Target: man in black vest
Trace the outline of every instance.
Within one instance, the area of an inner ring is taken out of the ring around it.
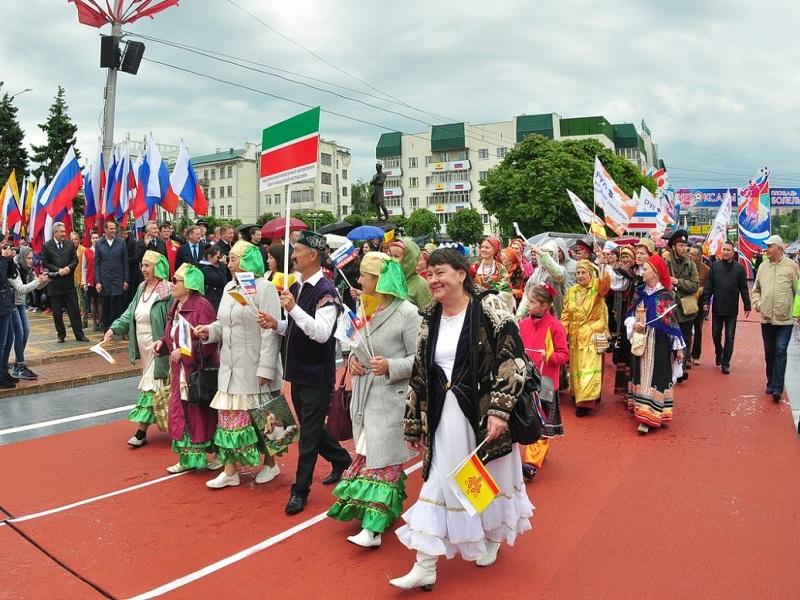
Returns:
[[[60,222],[55,222],[52,231],[53,238],[45,243],[41,253],[43,268],[46,273],[51,274],[51,280],[47,287],[47,292],[51,305],[53,319],[57,333],[59,343],[65,343],[66,331],[63,319],[63,311],[66,309],[76,341],[88,342],[81,325],[81,318],[74,283],[74,271],[77,267],[78,261],[75,245],[70,241],[65,239],[65,225]]]
[[[326,238],[315,232],[306,230],[299,234],[292,257],[296,262],[297,282],[288,290],[281,291],[281,304],[289,319],[279,322],[266,313],[260,313],[259,322],[262,327],[275,329],[286,338],[286,366],[284,378],[291,383],[291,397],[302,431],[299,443],[299,456],[296,477],[285,512],[291,515],[301,512],[306,504],[318,455],[332,463],[332,473],[321,482],[326,485],[336,484],[352,461],[350,455],[333,437],[325,425],[328,404],[335,384],[335,339],[333,335],[341,308],[338,294],[331,281],[324,277],[321,266],[325,259]]]

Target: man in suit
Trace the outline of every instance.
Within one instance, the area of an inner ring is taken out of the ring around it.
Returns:
[[[136,242],[135,253],[137,266],[141,264],[143,256],[147,250],[152,250],[168,258],[167,253],[167,249],[165,243],[159,236],[159,229],[156,221],[148,221],[144,227],[144,237]]]
[[[97,242],[95,250],[95,287],[97,294],[101,296],[103,303],[103,330],[108,330],[113,321],[120,317],[124,310],[124,293],[129,289],[129,267],[126,241],[116,235],[117,229],[116,223],[112,221],[106,221],[104,228],[104,236]]]
[[[202,259],[204,246],[201,242],[201,231],[199,227],[195,225],[187,228],[187,242],[180,247],[176,256],[175,267],[176,271],[180,268],[183,263],[187,262],[197,267]]]
[[[220,251],[221,255],[226,257],[228,256],[233,243],[234,233],[234,227],[228,224],[220,226],[220,232],[219,239],[215,242]]]
[[[66,240],[65,225],[59,221],[53,224],[53,238],[44,244],[41,255],[44,271],[51,274],[58,273],[48,283],[47,292],[51,305],[53,319],[57,333],[59,343],[65,343],[66,333],[62,312],[66,309],[76,341],[89,341],[85,335],[81,326],[81,320],[74,282],[74,272],[78,265],[78,260],[75,245],[70,241]]]
[[[200,238],[201,248],[204,248],[209,242],[207,234],[207,230],[208,226],[206,222],[202,219],[199,219],[195,224],[200,230]],[[202,250],[201,252],[201,259],[202,257]]]

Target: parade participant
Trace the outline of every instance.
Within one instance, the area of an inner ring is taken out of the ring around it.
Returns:
[[[527,307],[527,299],[532,288],[545,281],[557,292],[552,304],[554,316],[559,319],[562,311],[564,292],[567,275],[566,268],[557,262],[557,257],[560,249],[554,240],[549,240],[540,247],[530,244],[531,256],[537,258],[537,265],[532,274],[526,283],[524,293],[516,313],[517,318],[524,318],[529,314]]]
[[[289,515],[298,514],[304,510],[310,490],[318,455],[332,464],[332,473],[322,481],[322,485],[332,485],[338,482],[351,463],[350,455],[333,437],[325,424],[328,403],[334,387],[336,338],[332,337],[337,319],[342,310],[337,291],[331,282],[323,276],[322,267],[325,258],[326,238],[310,229],[299,233],[292,257],[296,264],[297,281],[287,290],[281,291],[281,304],[288,318],[279,322],[272,316],[260,313],[260,326],[274,329],[286,338],[286,380],[291,382],[291,397],[302,432],[299,443],[299,457],[295,479],[285,511]]]
[[[112,323],[104,336],[104,342],[112,341],[114,334],[128,334],[129,360],[134,364],[137,357],[141,360],[143,374],[138,386],[140,393],[136,405],[127,416],[129,420],[138,424],[137,432],[126,442],[133,447],[141,447],[147,443],[147,431],[150,425],[156,422],[153,406],[153,396],[155,391],[164,386],[169,373],[169,365],[166,357],[157,357],[153,349],[153,342],[164,336],[168,312],[173,300],[171,293],[172,287],[168,279],[169,267],[165,256],[153,251],[147,251],[142,259],[141,268],[144,281],[139,285],[130,304],[121,316]]]
[[[87,309],[85,296],[83,292],[82,283],[82,272],[85,261],[85,255],[86,247],[81,244],[81,237],[74,231],[70,233],[70,239],[76,250],[78,264],[72,273],[78,305],[81,317],[81,325],[84,330],[88,327]]]
[[[94,267],[96,246],[100,236],[97,232],[92,232],[90,237],[91,241],[91,245],[84,254],[84,260],[82,270],[82,285],[86,299],[86,304],[91,314],[93,321],[93,331],[97,332],[101,331],[102,315],[102,304],[96,290],[95,283],[95,271]]]
[[[683,303],[682,298],[695,295],[699,286],[699,279],[696,266],[688,257],[688,231],[680,229],[673,232],[668,241],[668,246],[672,253],[672,258],[665,261],[669,269],[671,285],[677,301],[676,318],[680,325],[683,338],[687,348],[691,349],[692,343],[692,333],[695,316],[699,311],[699,307],[692,312],[687,313]],[[688,379],[688,371],[691,367],[690,351],[684,358],[684,372],[678,380],[678,384]]]
[[[665,262],[658,255],[653,255],[643,264],[642,275],[644,283],[635,290],[625,323],[627,335],[632,341],[635,334],[644,336],[642,353],[634,352],[631,358],[631,380],[629,384],[628,405],[638,423],[638,430],[643,436],[653,427],[658,428],[673,418],[673,388],[674,374],[683,363],[685,345],[679,324],[675,316],[676,299],[671,291],[671,279]]]
[[[419,587],[430,589],[436,581],[436,564],[439,556],[453,557],[458,554],[484,568],[494,564],[503,540],[512,546],[517,535],[529,530],[533,507],[528,499],[523,483],[519,450],[507,428],[507,420],[524,386],[524,349],[515,319],[496,294],[487,294],[475,286],[465,257],[454,249],[439,249],[430,256],[428,282],[434,301],[423,313],[409,388],[404,427],[409,449],[424,452],[422,472],[423,483],[419,499],[403,516],[406,523],[395,532],[401,542],[416,553],[416,561],[409,574],[390,581],[391,585],[404,589]],[[482,512],[469,516],[446,482],[451,471],[485,441],[479,455],[499,487],[500,493]]]
[[[630,343],[627,335],[623,328],[624,318],[628,311],[632,292],[632,287],[631,283],[634,276],[635,260],[635,254],[633,249],[627,245],[619,248],[619,261],[611,273],[611,292],[608,297],[613,298],[613,305],[610,310],[614,310],[615,320],[615,327],[611,330],[613,343],[612,362],[616,365],[614,385],[614,393],[625,398],[628,391],[630,356]]]
[[[63,313],[66,309],[75,338],[78,341],[88,342],[81,325],[81,316],[75,291],[74,272],[78,265],[77,253],[73,243],[65,240],[66,229],[64,224],[60,222],[55,222],[52,229],[52,239],[45,242],[41,253],[44,272],[59,274],[48,282],[47,293],[52,310],[52,315],[59,343],[65,343],[66,333],[63,318]]]
[[[733,351],[739,308],[739,296],[743,302],[745,319],[749,316],[751,309],[750,293],[744,268],[734,258],[734,248],[731,242],[726,241],[722,245],[722,259],[714,262],[711,266],[705,281],[701,303],[706,312],[712,300],[712,338],[715,349],[715,365],[720,366],[723,374],[730,374],[730,363]],[[723,346],[722,339],[723,327],[725,332],[725,341]]]
[[[560,369],[568,361],[569,353],[564,326],[551,312],[557,293],[554,287],[545,281],[530,288],[527,299],[528,317],[519,322],[521,338],[526,352],[543,377],[548,377],[552,382],[552,393],[541,398],[548,419],[541,439],[525,448],[522,460],[523,475],[529,480],[533,479],[541,467],[549,448],[550,438],[563,435],[559,394],[559,383]]]
[[[257,434],[248,411],[257,408],[263,396],[281,390],[283,386],[283,373],[279,352],[281,339],[273,332],[259,327],[254,311],[261,311],[275,318],[280,314],[278,294],[273,284],[264,278],[264,266],[259,248],[245,241],[238,241],[229,252],[229,267],[235,278],[225,286],[216,321],[209,325],[196,327],[196,333],[200,339],[212,343],[223,342],[220,351],[219,389],[210,406],[218,411],[218,422],[214,439],[218,457],[226,468],[215,478],[205,483],[208,487],[216,489],[239,485],[241,480],[236,465],[258,466],[261,462]],[[258,484],[269,482],[280,473],[273,456],[265,452],[264,463],[255,480]],[[252,273],[256,279],[256,294],[251,295],[238,283],[237,274],[245,272]],[[241,305],[230,294],[231,290],[248,299],[248,306]]]
[[[228,281],[228,269],[220,261],[221,252],[216,245],[209,245],[204,249],[203,258],[199,264],[199,268],[203,275],[205,288],[203,291],[205,298],[212,306],[215,312],[218,308],[220,303],[224,288]]]
[[[104,236],[97,243],[95,247],[94,267],[95,275],[95,288],[103,303],[102,312],[103,320],[102,327],[107,330],[115,320],[119,318],[125,309],[124,300],[124,293],[128,290],[130,278],[129,273],[129,266],[126,241],[117,235],[117,224],[112,221],[106,221],[104,225]]]
[[[199,267],[199,263],[203,256],[203,251],[205,247],[201,240],[201,230],[199,226],[194,225],[187,227],[186,242],[179,247],[176,255],[175,266],[176,270],[180,268],[182,264],[187,262]]]
[[[403,238],[395,239],[389,243],[387,253],[397,260],[401,264],[405,276],[408,289],[408,301],[421,309],[429,305],[431,300],[431,295],[425,280],[416,272],[416,267],[419,260],[420,250],[419,246],[410,238]]]
[[[761,331],[764,351],[767,383],[765,392],[772,395],[774,402],[780,402],[784,388],[788,344],[791,338],[794,323],[793,312],[794,296],[797,290],[800,273],[796,262],[784,255],[783,240],[779,235],[773,235],[765,240],[766,248],[766,259],[761,264],[757,272],[752,292],[752,308],[761,315]]]
[[[416,306],[405,300],[408,291],[401,265],[384,253],[372,252],[366,254],[360,263],[362,292],[378,299],[380,304],[368,323],[369,331],[362,330],[361,337],[364,342],[351,349],[348,365],[353,387],[350,409],[355,443],[355,458],[332,493],[339,499],[328,512],[328,516],[343,521],[358,519],[362,526],[361,532],[347,538],[350,542],[363,547],[375,547],[381,545],[381,535],[402,512],[403,501],[406,497],[403,463],[413,456],[402,437],[405,396],[415,355],[417,334],[421,317]],[[369,354],[369,347],[374,348],[375,356]]]
[[[536,266],[526,256],[524,252],[526,246],[528,245],[526,240],[522,238],[513,238],[510,243],[510,247],[514,249],[515,252],[522,269],[523,277],[527,280],[532,274]],[[531,256],[535,259],[535,255]]]
[[[164,336],[153,344],[153,351],[159,356],[169,356],[170,368],[170,395],[168,417],[168,433],[172,441],[172,451],[179,454],[179,462],[166,468],[171,474],[201,468],[217,469],[223,466],[219,460],[208,461],[207,453],[214,452],[213,438],[217,422],[217,411],[207,405],[189,403],[188,382],[190,374],[200,369],[200,365],[215,366],[219,365],[218,345],[214,343],[205,344],[193,343],[197,338],[190,332],[191,355],[187,355],[181,350],[179,315],[193,328],[212,323],[216,318],[216,312],[211,304],[202,296],[205,288],[203,272],[185,262],[172,278],[172,295],[175,301],[169,311]]]
[[[15,364],[11,371],[11,376],[21,380],[38,380],[38,375],[28,368],[25,357],[25,350],[29,336],[30,330],[25,303],[25,296],[31,291],[44,288],[50,279],[44,272],[37,277],[33,271],[33,249],[28,246],[20,246],[18,252],[14,257],[14,262],[18,276],[7,279],[13,290],[15,310],[11,315],[13,330],[13,341],[15,356]],[[9,353],[10,348],[6,348],[4,352]]]
[[[592,256],[593,250],[592,245],[581,239],[575,241],[572,247],[576,261],[585,260],[592,261]]]
[[[702,304],[701,300],[704,292],[704,286],[710,266],[703,261],[703,246],[700,244],[693,244],[689,250],[689,259],[694,263],[698,273],[698,278],[699,286],[695,294],[698,304],[700,308],[697,312],[693,321],[693,338],[689,362],[693,365],[699,365],[702,351],[703,328],[706,317],[706,311],[702,309]]]
[[[522,299],[523,293],[526,283],[526,279],[523,273],[522,267],[516,252],[512,247],[506,247],[501,254],[501,260],[508,273],[508,282],[512,295],[517,303]]]
[[[167,257],[167,247],[165,242],[159,235],[159,228],[156,221],[148,221],[145,225],[143,238],[137,241],[135,249],[136,262],[140,263],[144,255],[147,250],[152,250],[161,254]]]
[[[506,269],[503,265],[500,258],[501,250],[501,245],[500,240],[494,237],[487,237],[480,243],[479,250],[480,260],[472,266],[471,273],[474,279],[476,285],[484,289],[510,292],[510,288],[508,284],[508,273]]]
[[[13,258],[14,251],[11,247],[4,245],[0,250],[0,362],[0,388],[11,389],[15,388],[19,379],[9,373],[8,359],[10,355],[9,345],[13,342],[12,337],[12,314],[15,310],[12,287],[8,280],[9,276],[13,276],[15,269]]]
[[[576,271],[577,283],[566,292],[561,321],[566,330],[569,348],[569,374],[570,389],[576,403],[576,416],[581,417],[588,415],[590,410],[595,408],[601,394],[603,356],[600,343],[604,336],[608,341],[608,317],[604,298],[610,289],[610,278],[604,270],[598,279],[595,266],[586,259],[578,261]],[[602,257],[601,266],[605,265]]]

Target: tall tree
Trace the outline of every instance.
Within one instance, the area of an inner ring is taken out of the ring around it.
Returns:
[[[412,212],[408,219],[405,229],[407,235],[411,237],[417,237],[433,233],[439,233],[441,226],[439,219],[433,212],[425,208],[419,208]]]
[[[644,176],[636,166],[613,152],[594,139],[552,141],[542,136],[534,134],[527,137],[508,153],[499,165],[491,169],[480,193],[481,202],[488,211],[496,216],[501,225],[503,235],[510,236],[513,232],[513,221],[518,222],[522,231],[529,235],[546,231],[581,232],[583,228],[565,190],[570,188],[591,207],[593,203],[593,177],[595,156],[599,157],[609,174],[626,194],[631,195],[643,185],[655,192],[655,180]]]
[[[367,182],[359,179],[356,183],[352,184],[351,189],[351,194],[352,214],[356,214],[364,216],[372,216],[374,213],[374,209],[371,203],[371,190]]]
[[[16,170],[16,178],[19,183],[27,173],[29,156],[27,150],[23,145],[25,135],[17,118],[17,108],[13,104],[13,99],[7,92],[0,102],[0,186],[7,180],[12,170]]]
[[[479,212],[471,207],[457,212],[451,217],[446,226],[446,230],[449,236],[454,240],[458,241],[467,246],[475,244],[483,235],[483,220]]]
[[[54,102],[50,109],[48,118],[46,122],[37,126],[47,134],[47,142],[42,145],[32,145],[33,155],[30,160],[39,165],[32,171],[37,178],[43,173],[48,180],[55,175],[70,145],[76,146],[76,139],[77,126],[73,124],[67,113],[68,108],[65,99],[65,93],[63,88],[59,86]],[[81,158],[77,146],[75,150],[76,157]]]

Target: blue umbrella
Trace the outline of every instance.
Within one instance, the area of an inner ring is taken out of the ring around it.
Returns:
[[[385,232],[381,228],[370,225],[362,225],[352,230],[345,236],[352,241],[368,240],[378,238],[383,239]]]

